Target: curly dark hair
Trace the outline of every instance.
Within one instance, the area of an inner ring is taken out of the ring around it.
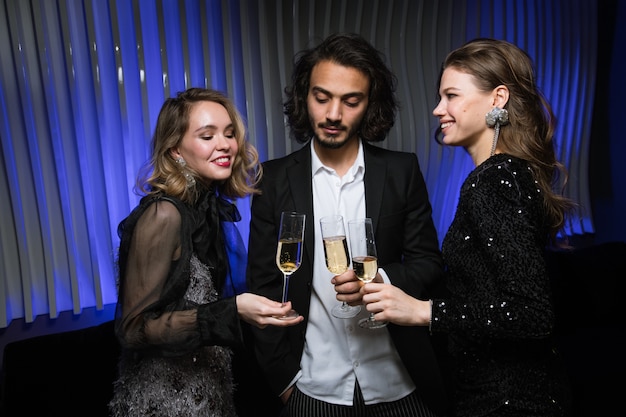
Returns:
[[[397,78],[386,65],[384,55],[361,36],[353,33],[338,33],[329,36],[316,47],[300,51],[294,58],[294,63],[291,86],[285,87],[286,100],[284,104],[284,113],[287,117],[287,123],[291,130],[291,136],[301,143],[308,141],[314,134],[310,121],[307,106],[307,97],[310,86],[310,77],[313,69],[320,61],[329,61],[347,67],[355,68],[367,76],[370,81],[369,104],[359,129],[359,135],[364,141],[373,142],[383,141],[395,122],[395,116],[399,106],[395,94],[397,82]]]

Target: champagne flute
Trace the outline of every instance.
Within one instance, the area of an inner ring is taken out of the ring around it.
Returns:
[[[349,265],[349,255],[343,217],[339,214],[320,218],[321,233],[323,242],[326,266],[330,272],[336,275],[341,274],[347,270]],[[334,306],[331,310],[331,314],[337,318],[350,318],[356,316],[361,310],[361,306],[351,306],[344,301],[339,305]]]
[[[371,282],[375,278],[378,268],[376,247],[375,242],[372,222],[370,218],[355,219],[348,222],[353,269],[357,277],[365,283]],[[370,313],[368,318],[359,321],[359,326],[363,328],[374,329],[384,327],[388,323],[375,320],[374,313]]]
[[[301,264],[305,224],[305,214],[293,212],[282,212],[279,233],[276,257],[276,263],[278,267],[282,272],[284,277],[282,299],[284,305],[287,301],[288,288],[290,275],[297,270]],[[284,315],[277,318],[286,319],[291,319],[300,315],[293,309]]]

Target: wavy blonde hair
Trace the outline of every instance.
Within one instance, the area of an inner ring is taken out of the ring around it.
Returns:
[[[229,198],[238,198],[259,192],[256,187],[262,176],[262,169],[256,148],[246,140],[246,131],[243,119],[232,101],[219,91],[203,88],[190,88],[166,100],[160,111],[151,143],[152,155],[138,176],[136,188],[140,194],[149,195],[168,194],[188,203],[195,203],[201,189],[201,181],[190,187],[180,166],[170,154],[170,150],[179,145],[188,129],[191,110],[196,103],[206,101],[218,103],[225,108],[232,122],[238,146],[238,150],[230,177],[217,185],[220,194]],[[186,171],[197,178],[197,174],[188,167],[184,167]]]

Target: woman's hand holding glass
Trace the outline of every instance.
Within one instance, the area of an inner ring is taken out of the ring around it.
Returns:
[[[419,300],[407,294],[399,288],[391,284],[379,283],[367,283],[361,289],[362,299],[368,311],[375,312],[377,320],[389,322],[400,325],[407,326],[425,326],[429,325],[431,317],[431,305],[429,300]]]
[[[372,221],[369,217],[361,219],[353,220],[348,222],[350,240],[350,249],[352,257],[352,263],[354,272],[359,279],[364,283],[372,282],[378,274],[378,260]],[[370,329],[376,329],[386,326],[387,322],[375,320],[374,315],[368,307],[370,314],[368,318],[359,321],[359,326]]]
[[[242,320],[259,328],[264,328],[269,325],[278,326],[290,326],[299,323],[304,319],[302,315],[297,315],[290,318],[286,318],[292,309],[290,300],[284,303],[268,299],[267,297],[249,293],[243,293],[236,296],[237,311]]]

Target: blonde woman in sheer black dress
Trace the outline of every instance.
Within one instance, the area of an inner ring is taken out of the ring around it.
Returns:
[[[233,103],[216,90],[193,88],[166,100],[158,117],[152,144],[152,156],[145,179],[140,179],[139,186],[145,195],[139,204],[119,226],[119,297],[116,315],[116,332],[123,349],[114,396],[109,406],[113,417],[146,416],[235,416],[230,347],[242,344],[241,319],[258,327],[270,325],[288,326],[301,322],[301,317],[288,321],[273,318],[287,312],[291,307],[248,292],[225,298],[220,295],[232,280],[226,249],[229,243],[222,230],[226,223],[239,220],[237,209],[229,200],[254,193],[260,172],[256,150],[245,141],[244,124]]]

